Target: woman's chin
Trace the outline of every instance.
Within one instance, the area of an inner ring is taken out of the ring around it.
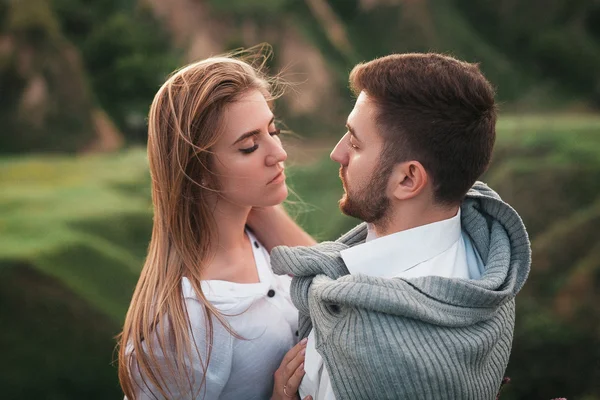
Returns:
[[[283,184],[280,188],[271,195],[269,196],[265,196],[264,201],[270,203],[265,205],[266,206],[273,206],[278,205],[284,202],[286,199],[288,195],[288,190],[287,185]]]

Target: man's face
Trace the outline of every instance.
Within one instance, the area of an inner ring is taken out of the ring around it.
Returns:
[[[378,132],[379,128],[376,123],[376,105],[365,92],[361,92],[352,111],[347,120],[347,132],[340,140],[332,152],[330,158],[340,164],[340,175],[345,193],[339,203],[341,211],[346,214],[370,223],[379,221],[384,218],[389,207],[389,199],[387,195],[387,186],[390,170],[382,167],[380,161],[380,156],[384,145],[383,140]]]

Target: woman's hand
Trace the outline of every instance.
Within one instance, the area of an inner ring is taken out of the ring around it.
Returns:
[[[247,223],[259,240],[267,249],[270,252],[272,248],[280,245],[293,246],[312,246],[317,242],[297,224],[287,213],[281,204],[274,206],[257,208],[257,207],[252,208],[248,216]]]
[[[270,400],[282,400],[299,399],[298,390],[302,379],[304,375],[304,363],[307,339],[305,338],[288,351],[274,375],[274,385],[273,394]],[[307,396],[303,400],[312,400],[312,396]]]

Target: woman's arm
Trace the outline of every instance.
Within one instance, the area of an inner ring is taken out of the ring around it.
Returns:
[[[257,237],[269,252],[275,247],[280,245],[291,246],[311,246],[318,243],[307,233],[288,215],[282,205],[262,208],[253,208],[248,217],[247,223]]]

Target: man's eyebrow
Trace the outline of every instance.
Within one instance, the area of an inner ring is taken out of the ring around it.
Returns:
[[[360,142],[362,142],[358,136],[357,136],[355,131],[349,123],[347,121],[346,126],[351,135],[352,136],[357,140]]]
[[[240,142],[250,137],[260,134],[260,129],[257,129],[250,131],[243,134],[232,144],[235,145]],[[269,127],[274,121],[275,117],[273,114],[268,124]]]

